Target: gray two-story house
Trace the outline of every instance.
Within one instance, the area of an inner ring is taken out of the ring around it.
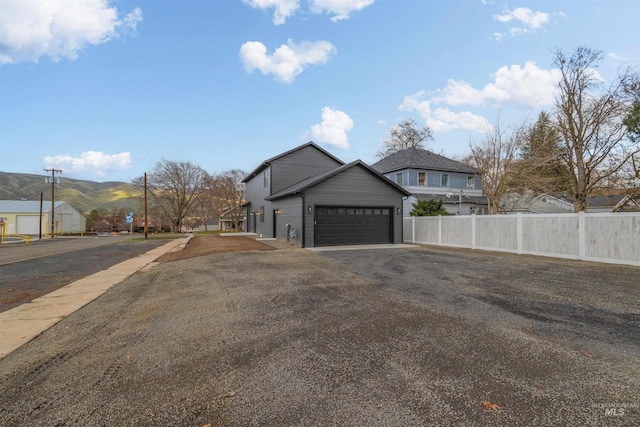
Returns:
[[[404,200],[404,215],[409,216],[412,209],[412,204],[419,200],[439,200],[443,202],[443,207],[451,214],[457,215],[480,214],[487,214],[487,199],[483,196],[479,170],[473,167],[426,150],[415,148],[409,148],[394,153],[373,164],[372,167],[409,192],[412,196]]]
[[[246,186],[246,204],[247,230],[268,237],[286,239],[301,247],[366,244],[402,243],[403,198],[409,197],[410,193],[360,160],[346,164],[314,143],[310,142],[264,161],[244,179]]]

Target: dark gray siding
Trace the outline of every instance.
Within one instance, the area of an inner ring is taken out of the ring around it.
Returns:
[[[286,241],[287,237],[286,225],[287,223],[291,224],[291,228],[295,228],[297,230],[296,237],[290,241],[301,247],[302,241],[302,198],[299,196],[292,196],[287,198],[279,199],[273,203],[275,209],[279,209],[281,213],[277,215],[277,219],[276,238]]]
[[[393,223],[394,243],[402,243],[402,193],[390,185],[386,184],[361,166],[355,166],[305,191],[305,213],[308,206],[312,205],[312,214],[306,213],[305,225],[306,237],[305,247],[312,247],[314,240],[314,225],[313,221],[315,206],[320,205],[366,207],[386,207],[393,208],[394,218]],[[396,208],[400,208],[400,213],[396,214]]]
[[[312,146],[308,146],[293,152],[284,157],[275,160],[271,163],[272,177],[271,194],[274,194],[287,187],[302,180],[336,168],[341,164]]]
[[[273,230],[272,209],[273,211],[272,203],[265,200],[264,199],[270,195],[269,186],[265,187],[264,188],[263,171],[246,183],[246,201],[251,203],[247,213],[247,221],[252,224],[247,226],[252,228],[253,220],[251,213],[259,212],[261,206],[264,206],[264,221],[259,217],[255,219],[256,229],[247,228],[256,233],[261,234],[265,237],[272,237]]]

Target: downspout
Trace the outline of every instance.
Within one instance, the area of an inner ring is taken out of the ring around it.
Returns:
[[[304,193],[301,193],[300,195],[302,202],[302,237],[301,248],[305,248],[306,239],[305,241],[306,233],[306,229],[305,225],[306,221],[305,222],[306,216],[305,201],[305,197]]]

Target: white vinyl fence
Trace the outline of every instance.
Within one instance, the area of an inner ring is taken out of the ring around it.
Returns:
[[[627,264],[640,266],[640,213],[579,213],[577,214],[518,214],[510,215],[414,217],[404,219],[403,238],[405,243],[429,244],[554,257],[611,263]]]

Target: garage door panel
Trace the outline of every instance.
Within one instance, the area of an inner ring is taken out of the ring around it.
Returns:
[[[315,246],[366,244],[392,243],[392,208],[384,207],[327,207],[316,207],[314,226]]]
[[[38,222],[40,217],[39,215],[16,215],[16,233],[19,234],[34,235],[39,234],[40,226]]]

